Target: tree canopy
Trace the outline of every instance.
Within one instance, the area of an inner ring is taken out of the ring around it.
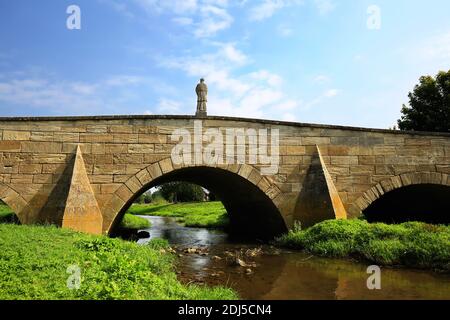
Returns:
[[[203,201],[205,198],[205,193],[201,187],[197,185],[185,182],[171,182],[169,183],[163,184],[160,188],[161,195],[168,201],[173,202],[184,202]]]
[[[420,83],[416,85],[413,91],[409,93],[409,106],[403,105],[401,118],[398,122],[399,130],[423,131],[440,132],[450,132],[450,70],[447,72],[442,71],[434,78],[431,76],[424,76],[420,78]]]

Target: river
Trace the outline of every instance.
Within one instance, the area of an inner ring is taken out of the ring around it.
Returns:
[[[366,268],[370,265],[355,261],[315,257],[305,253],[280,249],[257,243],[242,243],[231,240],[224,231],[199,228],[187,228],[176,222],[175,218],[142,216],[151,221],[153,227],[146,229],[151,235],[149,239],[140,239],[138,243],[145,243],[154,238],[165,238],[175,248],[179,257],[176,267],[178,276],[182,282],[212,285],[226,285],[236,290],[242,299],[308,299],[450,299],[450,275],[440,274],[429,271],[381,267],[381,290],[369,290],[366,283],[369,276]],[[240,258],[247,266],[242,267],[236,264],[235,252],[241,252]],[[198,253],[186,253],[188,248],[197,248]]]

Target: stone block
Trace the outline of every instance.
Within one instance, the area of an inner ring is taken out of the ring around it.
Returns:
[[[148,154],[144,153],[144,158],[143,162],[149,164],[151,164],[159,161],[162,160],[164,156],[162,155]]]
[[[122,186],[118,188],[118,190],[114,193],[117,195],[125,202],[128,202],[133,195],[133,193],[126,185],[122,185]]]
[[[19,173],[24,174],[40,174],[42,171],[42,164],[22,164],[20,165],[19,166]]]
[[[89,175],[90,182],[93,184],[99,184],[108,183],[112,183],[113,181],[113,175],[111,174],[91,174],[93,175]]]
[[[79,145],[83,154],[88,154],[92,153],[92,146],[91,144],[87,144],[69,143],[63,143],[62,148],[62,153],[71,153],[71,154],[75,153],[78,145]]]
[[[331,137],[331,144],[336,145],[351,146],[355,146],[359,145],[359,137],[355,136],[348,136],[346,137]]]
[[[130,177],[130,175],[124,174],[120,174],[118,175],[114,175],[113,178],[113,182],[116,183],[125,183]]]
[[[4,130],[3,133],[3,140],[20,141],[27,141],[31,139],[31,132],[29,131],[16,131]]]
[[[2,140],[4,141],[0,141],[0,152],[17,152],[21,150],[21,143],[18,141],[8,141]]]
[[[114,154],[113,157],[113,163],[116,164],[142,164],[143,162],[143,154]]]
[[[306,149],[305,146],[281,146],[280,149],[280,154],[291,155],[289,156],[299,155],[303,155],[306,153]]]
[[[373,147],[373,154],[376,155],[396,155],[397,153],[397,148],[394,146],[378,145]]]
[[[86,128],[86,132],[91,133],[106,133],[108,132],[108,128],[107,125],[104,125],[97,124],[93,125],[87,125]]]
[[[262,178],[258,183],[257,185],[259,189],[263,191],[264,192],[265,192],[270,188],[270,184],[266,178]]]
[[[136,153],[148,155],[149,153],[153,153],[154,151],[154,144],[129,144],[128,147],[128,153]],[[149,162],[147,161],[143,160],[145,161],[143,162]]]
[[[62,143],[56,142],[27,142],[23,141],[22,143],[21,141],[21,152],[40,153],[61,153],[62,149]]]
[[[30,140],[33,141],[39,141],[48,142],[52,142],[54,137],[53,134],[55,133],[51,132],[47,132],[43,131],[42,132],[38,131],[32,131],[31,134]]]
[[[253,169],[251,166],[243,164],[239,170],[238,174],[242,177],[244,178],[248,178],[250,175]]]
[[[114,133],[133,133],[133,126],[129,125],[113,125],[109,127],[109,132]]]
[[[124,173],[126,169],[126,165],[124,164],[118,164],[120,165],[114,164],[95,164],[93,174],[96,175],[111,175]]]
[[[133,192],[133,194],[137,193],[142,187],[142,185],[139,180],[135,177],[132,177],[125,183],[128,188]]]
[[[417,137],[413,137],[415,138],[405,138],[405,145],[410,146],[430,146],[431,144],[431,139],[427,138]]]
[[[80,139],[79,134],[80,133],[64,132],[55,132],[54,135],[54,141],[59,142],[79,142]]]
[[[129,144],[134,143],[138,143],[138,134],[114,134],[113,137],[113,142],[116,143]]]
[[[91,144],[92,154],[104,154],[105,152],[106,145],[102,143],[93,143],[95,144]]]
[[[330,160],[332,165],[357,165],[358,163],[358,156],[330,156]]]
[[[119,183],[107,183],[105,184],[101,184],[101,193],[104,194],[114,193],[123,185]]]
[[[165,159],[160,161],[159,164],[160,167],[162,172],[165,173],[173,171],[173,166],[171,158],[167,158]]]
[[[155,134],[141,134],[141,132],[138,136],[138,141],[139,143],[158,144],[163,144],[167,143],[167,135]]]
[[[113,158],[112,154],[96,154],[94,157],[94,161],[95,165],[112,164],[113,164]]]
[[[160,167],[159,163],[155,163],[146,168],[149,172],[150,176],[154,179],[160,177],[162,175],[162,171]]]
[[[109,134],[85,133],[81,133],[80,136],[80,142],[85,143],[112,143],[113,141],[113,135]]]
[[[302,139],[303,143],[305,146],[308,145],[327,145],[331,143],[331,139],[328,137],[303,137]]]
[[[262,178],[260,174],[257,170],[252,170],[252,171],[247,179],[255,185],[258,185],[259,182]]]
[[[128,152],[128,144],[105,144],[104,147],[105,150],[104,153],[111,154],[124,154]]]
[[[47,174],[53,174],[62,173],[64,170],[66,166],[65,164],[43,164],[42,169],[42,173]]]
[[[52,179],[53,175],[51,174],[37,174],[33,175],[33,184],[48,184],[52,183]]]
[[[350,151],[350,147],[348,146],[344,146],[330,145],[326,148],[322,148],[321,151],[322,151],[322,155],[335,156],[344,156],[349,155]]]

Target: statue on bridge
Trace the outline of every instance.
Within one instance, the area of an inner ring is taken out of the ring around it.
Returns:
[[[207,100],[208,88],[206,84],[204,78],[200,79],[200,83],[196,86],[197,100],[197,107],[196,116],[199,117],[206,117],[207,115]]]

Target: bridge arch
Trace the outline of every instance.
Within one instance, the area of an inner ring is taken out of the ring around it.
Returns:
[[[12,188],[4,183],[0,183],[0,199],[11,208],[17,216],[21,223],[26,223],[25,218],[22,213],[27,205],[26,200],[17,192]]]
[[[368,190],[359,198],[355,201],[356,211],[365,215],[369,221],[378,222],[403,222],[411,219],[433,223],[450,223],[450,216],[446,213],[450,212],[450,180],[449,175],[439,172],[413,172],[397,175],[380,182]],[[409,216],[406,211],[411,212]],[[401,210],[405,210],[402,214]]]
[[[236,233],[244,234],[257,238],[271,238],[287,231],[286,223],[274,200],[282,191],[266,177],[262,176],[257,168],[248,164],[212,165],[175,165],[169,157],[153,163],[140,171],[125,182],[113,195],[106,207],[107,212],[104,216],[104,232],[111,233],[119,222],[125,212],[135,199],[148,189],[167,182],[176,181],[184,181],[197,184],[204,187],[218,195],[230,216],[230,230]]]

